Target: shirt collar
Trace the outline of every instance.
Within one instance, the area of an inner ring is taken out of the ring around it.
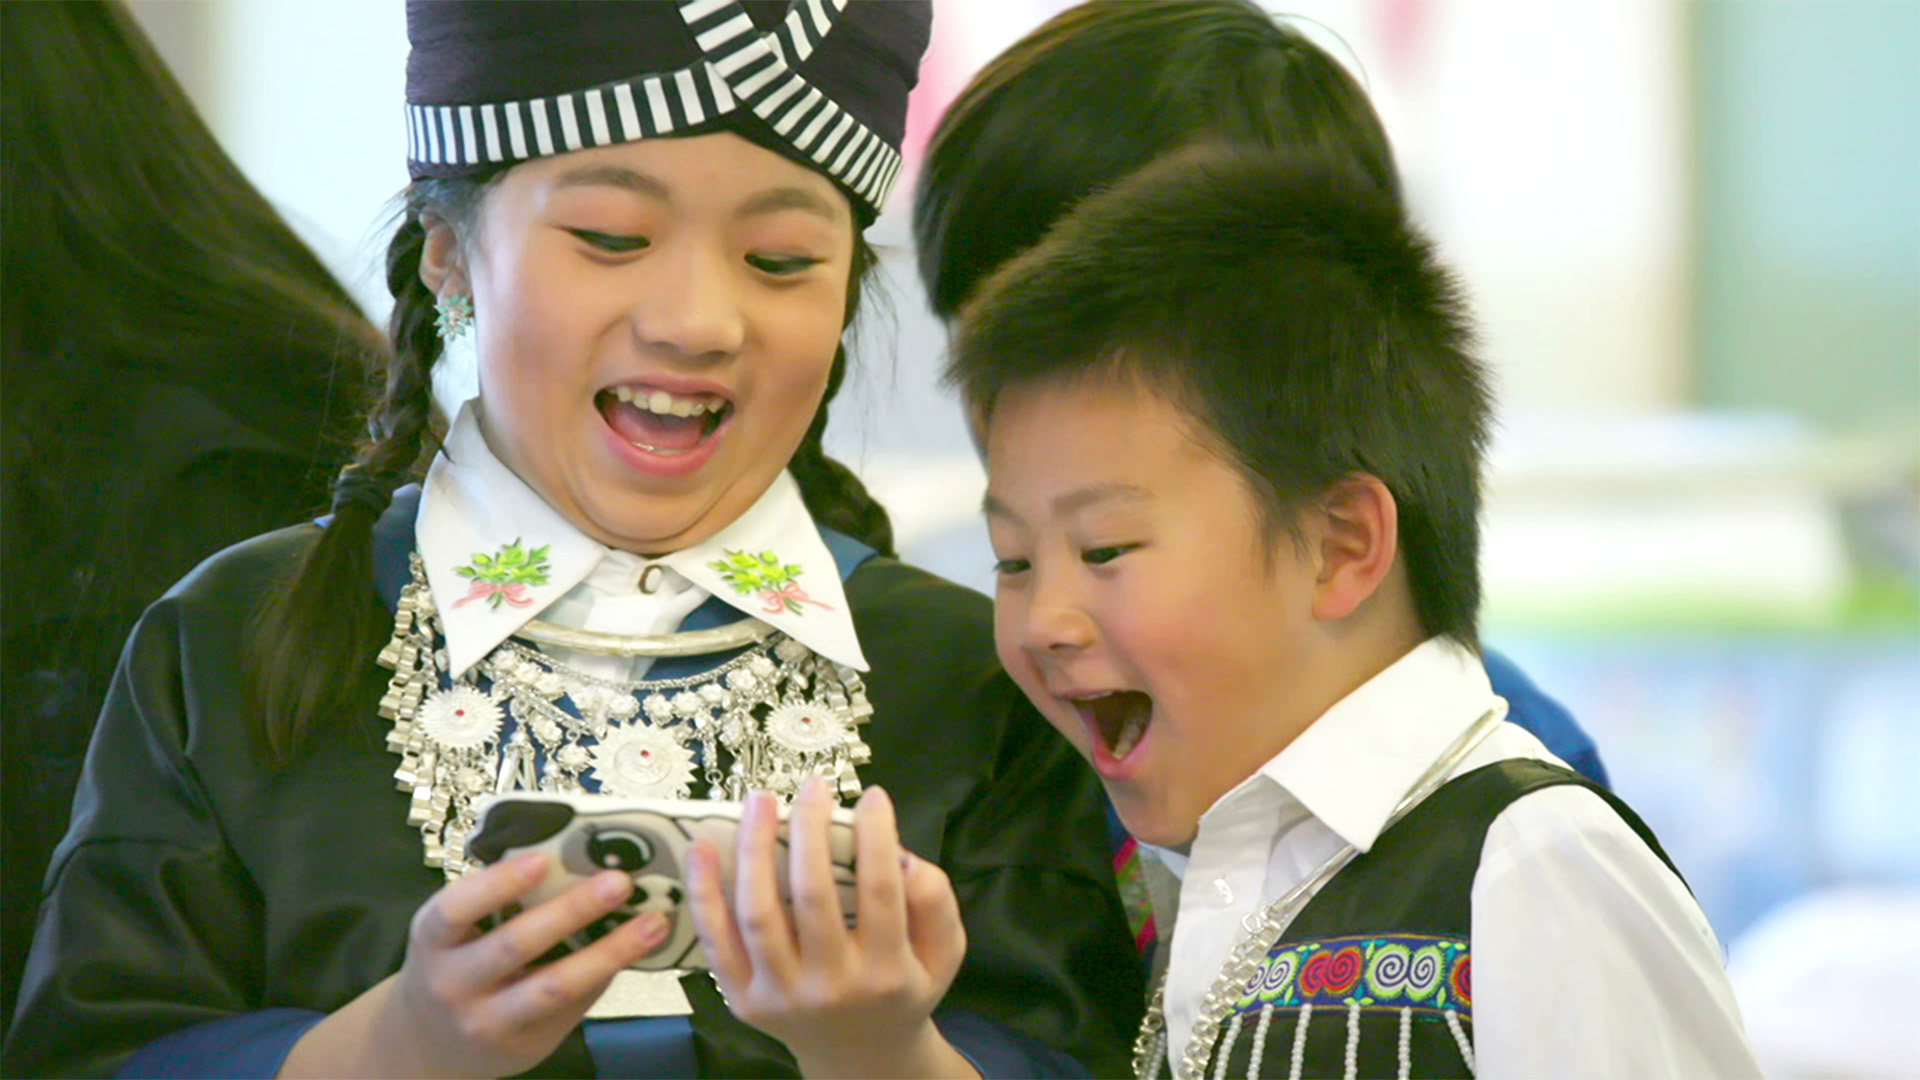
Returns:
[[[493,454],[483,437],[471,402],[462,407],[425,480],[416,523],[417,541],[447,644],[449,669],[457,677],[594,572],[609,557],[630,560],[580,531]],[[783,472],[744,514],[707,541],[653,560],[672,568],[708,594],[776,628],[827,658],[863,671],[867,669],[835,563],[791,476]]]
[[[1504,716],[1507,703],[1494,694],[1479,656],[1449,637],[1430,638],[1338,702],[1262,768],[1254,780],[1275,783],[1345,841],[1364,853],[1375,842],[1400,800],[1463,732],[1491,709]]]
[[[1200,819],[1201,833],[1246,800],[1267,798],[1283,816],[1290,801],[1360,851],[1370,850],[1400,800],[1466,729],[1492,708],[1504,717],[1508,704],[1493,692],[1480,657],[1450,638],[1431,637],[1331,707],[1264,766],[1218,799]],[[1176,877],[1184,877],[1188,855],[1158,847],[1151,849]]]

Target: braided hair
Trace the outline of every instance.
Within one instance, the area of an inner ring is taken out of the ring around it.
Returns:
[[[368,390],[367,436],[333,486],[333,518],[295,572],[290,589],[267,600],[259,616],[248,676],[256,745],[269,764],[286,765],[297,759],[321,735],[320,724],[353,714],[353,682],[340,678],[382,648],[391,619],[367,586],[372,578],[372,530],[399,486],[422,475],[440,445],[433,428],[432,371],[443,350],[435,324],[435,297],[419,274],[427,236],[423,217],[436,216],[468,234],[478,203],[498,172],[486,176],[416,180],[406,192],[406,210],[387,250],[387,285],[395,300],[389,323],[393,354]],[[823,441],[830,402],[844,379],[848,362],[844,341],[836,349],[823,399],[789,465],[809,511],[820,524],[854,537],[886,554],[893,554],[889,517],[853,472],[824,453]],[[878,260],[864,238],[856,234],[843,325],[851,325],[858,311],[862,286]],[[341,597],[364,596],[365,603],[341,603]]]

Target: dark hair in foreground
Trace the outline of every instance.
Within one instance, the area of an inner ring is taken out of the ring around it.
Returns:
[[[487,186],[505,170],[484,177],[417,181],[407,189],[405,214],[387,249],[387,284],[395,299],[390,321],[393,357],[384,369],[367,424],[370,434],[336,487],[333,520],[311,550],[285,595],[271,598],[262,613],[248,675],[256,740],[269,762],[290,763],[318,736],[320,724],[352,722],[356,685],[341,676],[367,661],[387,642],[392,618],[372,598],[372,529],[396,487],[421,474],[439,445],[432,428],[431,371],[443,351],[435,326],[435,298],[419,277],[426,236],[422,214],[438,216],[468,236]],[[892,555],[892,532],[887,514],[848,468],[825,455],[822,442],[831,402],[847,373],[845,344],[837,348],[821,405],[788,466],[815,521]],[[858,312],[863,284],[877,259],[864,238],[856,234],[843,326],[850,325]],[[365,603],[341,602],[350,596],[365,596]]]
[[[1492,408],[1484,372],[1471,353],[1471,334],[1460,289],[1394,201],[1345,171],[1320,162],[1262,152],[1199,147],[1155,164],[1077,208],[1041,244],[992,277],[962,315],[946,375],[988,427],[1000,396],[1032,385],[1104,378],[1129,379],[1170,397],[1196,422],[1199,435],[1247,477],[1276,536],[1342,476],[1363,472],[1380,478],[1397,501],[1401,553],[1422,630],[1477,644],[1479,474]]]
[[[1098,0],[1067,9],[987,64],[945,113],[929,143],[914,199],[913,226],[921,276],[935,313],[951,319],[987,276],[1013,256],[1038,242],[1052,223],[1082,199],[1178,147],[1207,141],[1298,152],[1345,165],[1397,199],[1398,183],[1390,142],[1362,87],[1332,56],[1249,0]]]
[[[341,286],[225,153],[125,7],[118,3],[0,4],[5,76],[0,82],[3,233],[5,395],[10,432],[22,432],[28,420],[54,420],[50,405],[137,380],[194,384],[274,441],[304,436],[317,459],[340,458],[349,439],[326,440],[346,429],[357,402],[339,399],[356,381],[364,356],[381,351],[382,341]],[[56,426],[31,451],[50,454],[63,440]]]
[[[120,2],[0,3],[0,98],[3,295],[7,574],[10,596],[52,598],[84,614],[101,611],[114,623],[111,640],[73,642],[76,664],[106,674],[139,611],[199,558],[264,529],[291,524],[325,508],[328,477],[352,451],[366,370],[381,363],[387,344],[343,288],[225,153],[127,9]],[[115,521],[97,503],[103,476],[164,492],[155,462],[191,457],[197,446],[208,475],[190,502],[171,506],[165,520]],[[244,435],[209,435],[197,414],[136,430],[137,404],[157,389],[184,388],[214,404]],[[236,504],[232,492],[255,490],[289,468],[245,465],[252,461],[310,463],[297,491],[275,486],[270,505]],[[167,544],[189,558],[139,596]],[[104,449],[97,431],[116,424],[121,441]]]

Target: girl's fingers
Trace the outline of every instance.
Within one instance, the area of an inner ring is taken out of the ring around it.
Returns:
[[[752,791],[746,799],[737,839],[733,907],[741,936],[757,976],[774,980],[777,985],[790,985],[798,977],[800,964],[793,935],[778,889],[777,840],[779,825],[777,801],[766,791]]]
[[[415,912],[411,925],[411,938],[415,944],[442,949],[452,948],[471,940],[477,935],[476,925],[483,919],[518,899],[545,877],[549,864],[547,856],[539,853],[526,853],[470,874],[443,887]]]
[[[463,978],[478,983],[490,983],[508,979],[573,934],[618,908],[632,894],[631,878],[617,871],[604,871],[523,912],[485,934],[463,945],[453,956]]]
[[[848,943],[844,914],[833,875],[830,836],[834,800],[824,777],[816,776],[805,782],[793,804],[788,826],[788,858],[792,916],[801,956],[809,966],[836,966]]]
[[[905,905],[900,846],[894,809],[886,792],[877,786],[867,788],[856,805],[856,851],[857,933],[863,952],[876,957],[905,950],[908,912]]]
[[[689,905],[709,968],[724,992],[731,996],[735,989],[746,986],[752,978],[753,970],[746,948],[733,918],[722,877],[718,851],[708,841],[696,841],[688,848],[689,876]]]
[[[912,951],[926,970],[937,979],[951,980],[964,956],[966,937],[956,897],[947,874],[940,866],[905,853],[903,874],[909,938]]]
[[[590,945],[552,963],[532,970],[499,991],[487,1005],[492,1020],[503,1025],[505,1030],[539,1025],[558,1013],[585,1010],[602,993],[617,973],[659,945],[670,931],[665,916],[656,912],[636,916]]]

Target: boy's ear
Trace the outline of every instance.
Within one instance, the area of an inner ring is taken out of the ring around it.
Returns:
[[[420,264],[420,278],[430,292],[438,296],[451,292],[471,295],[471,290],[464,264],[464,251],[456,230],[445,219],[433,214],[424,214],[421,219],[426,234]]]
[[[1353,614],[1374,594],[1392,570],[1397,556],[1397,503],[1383,482],[1371,474],[1353,473],[1336,482],[1321,499],[1317,544],[1318,566],[1313,616],[1322,620],[1339,620]]]

